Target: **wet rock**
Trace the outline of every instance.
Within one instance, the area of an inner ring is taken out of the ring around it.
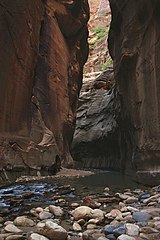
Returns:
[[[76,222],[78,222],[78,224],[83,225],[85,224],[85,220],[84,219],[80,219]]]
[[[9,225],[5,226],[4,230],[7,232],[16,233],[20,233],[23,231],[21,230],[14,225],[12,224],[7,224]]]
[[[18,228],[13,224],[8,224],[8,225],[4,227],[4,230],[7,232],[16,233],[20,233],[23,231]]]
[[[134,223],[135,221],[132,217],[132,215],[126,215],[128,216],[124,217],[124,221],[128,223]]]
[[[104,234],[97,230],[85,230],[87,231],[83,232],[82,237],[83,240],[96,240],[100,237],[104,237]]]
[[[101,204],[99,203],[91,197],[89,196],[87,196],[83,198],[83,202],[82,205],[87,206],[94,209],[95,208],[99,208]]]
[[[35,225],[35,222],[34,221],[30,219],[25,216],[21,216],[17,217],[14,221],[14,223],[16,226],[31,227]]]
[[[150,214],[152,217],[157,217],[155,216],[159,217],[160,215],[160,208],[152,207],[151,208],[143,209],[141,212]]]
[[[116,196],[118,196],[121,200],[125,200],[129,198],[129,196],[125,194],[117,193],[116,192]]]
[[[147,227],[149,226],[145,227],[142,227],[140,230],[141,233],[149,234],[154,233],[158,233],[159,231],[158,230],[151,227]]]
[[[105,226],[104,230],[103,230],[106,235],[113,233],[113,232],[116,227],[111,225],[107,225],[109,226]]]
[[[127,206],[127,210],[131,212],[137,212],[140,211],[136,208],[129,206]]]
[[[5,223],[4,221],[4,226],[8,225],[9,224],[13,224],[13,221],[6,221]]]
[[[79,223],[75,222],[74,221],[72,228],[73,226],[73,230],[78,232],[82,231],[82,228]]]
[[[140,238],[146,240],[151,240],[148,235],[144,234],[145,233],[140,233]]]
[[[98,201],[101,203],[110,203],[117,202],[117,198],[113,197],[102,197],[98,198]]]
[[[123,213],[128,211],[128,210],[126,206],[124,207],[123,207],[119,210]],[[123,215],[123,214],[122,213],[122,215]]]
[[[11,233],[0,233],[0,239],[2,239],[2,240],[11,235]]]
[[[37,217],[38,217],[39,213],[37,213],[35,209],[31,209],[30,212],[32,216]],[[43,211],[43,210],[42,209],[42,211]]]
[[[151,195],[148,193],[144,192],[140,194],[138,198],[139,201],[142,202],[146,199],[150,197]]]
[[[110,240],[116,240],[116,238],[114,234],[109,234],[105,236]]]
[[[43,211],[39,213],[39,219],[42,220],[51,218],[53,215],[50,213],[46,211]]]
[[[105,216],[110,219],[116,218],[119,217],[117,218],[122,219],[122,215],[121,211],[120,211],[117,209],[113,209],[109,212],[111,213],[106,214]]]
[[[157,202],[152,202],[148,203],[148,206],[153,206],[157,205]]]
[[[71,207],[78,207],[80,205],[77,203],[71,203]]]
[[[81,206],[77,208],[71,212],[71,214],[74,218],[76,221],[80,219],[87,219],[91,218],[92,214],[92,210],[93,211],[90,207],[85,206]]]
[[[126,226],[126,234],[127,234],[131,236],[138,236],[139,234],[139,226],[134,224],[127,223]]]
[[[45,227],[45,221],[40,221],[42,222],[38,222],[36,226],[39,228],[41,228]],[[46,221],[48,221],[47,219]]]
[[[125,225],[124,224],[120,224],[120,225],[116,227],[113,231],[113,233],[117,238],[120,234],[121,235],[126,233]]]
[[[46,221],[44,227],[38,227],[37,229],[37,233],[38,233],[50,239],[51,240],[66,240],[67,236],[68,235],[66,230],[64,228],[57,224],[52,222],[53,221]]]
[[[155,228],[160,231],[160,221],[155,221],[154,224]]]
[[[35,209],[36,213],[39,213],[43,211],[43,208],[39,207],[38,207]]]
[[[64,215],[64,211],[59,207],[52,205],[50,205],[49,208],[50,212],[55,216],[58,217],[62,217]]]
[[[134,197],[130,197],[128,198],[124,201],[126,204],[130,204],[138,202],[138,198]]]
[[[96,224],[100,221],[97,219],[90,219],[86,224],[86,225],[89,224]]]
[[[94,224],[87,224],[87,228],[88,230],[91,229],[96,229],[98,227]]]
[[[160,194],[156,194],[156,195],[150,197],[144,200],[143,199],[143,203],[147,204],[154,201],[157,201],[160,196]]]
[[[145,240],[159,240],[160,238],[160,233],[150,234],[148,234],[140,233],[140,237]]]
[[[4,222],[4,218],[0,216],[0,223]]]
[[[104,237],[99,237],[98,240],[108,240],[108,238]]]
[[[122,212],[122,217],[125,217],[131,215],[131,213],[129,212]],[[121,209],[121,211],[122,211],[122,210]]]
[[[99,222],[102,222],[103,221],[105,216],[105,212],[99,209],[94,209],[93,211],[92,209],[91,216],[93,218],[99,220]]]
[[[105,187],[104,192],[109,192],[110,190],[110,188],[109,187]]]
[[[141,212],[134,212],[132,216],[135,221],[138,222],[146,222],[151,219],[151,215],[147,213]]]
[[[21,235],[11,235],[7,237],[6,236],[6,240],[24,240],[27,238],[25,236]],[[38,239],[37,238],[37,240],[38,240]],[[42,238],[42,240],[43,240],[43,239]]]
[[[125,234],[124,234],[120,236],[116,239],[119,240],[135,240],[135,238],[127,235]]]
[[[32,233],[29,238],[28,240],[49,240],[49,239],[41,235],[36,233]]]

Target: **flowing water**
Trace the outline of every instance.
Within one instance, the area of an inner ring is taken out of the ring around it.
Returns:
[[[11,185],[0,188],[0,215],[6,220],[11,219],[21,214],[28,214],[30,209],[34,207],[42,206],[46,206],[51,204],[55,204],[56,199],[63,198],[69,203],[76,201],[80,202],[83,197],[87,195],[92,195],[96,196],[101,194],[104,195],[104,188],[108,187],[113,191],[111,192],[116,192],[126,188],[142,188],[142,186],[133,181],[130,177],[121,174],[117,172],[103,171],[99,171],[94,174],[89,176],[82,177],[66,178],[64,177],[60,179],[49,179],[37,181],[28,182],[20,183],[15,183]]]

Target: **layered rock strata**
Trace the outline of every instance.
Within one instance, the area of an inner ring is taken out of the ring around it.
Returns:
[[[106,169],[121,169],[120,160],[120,153],[119,138],[120,130],[117,121],[120,109],[119,100],[115,90],[113,74],[113,68],[107,70],[100,74],[95,72],[87,75],[84,80],[84,84],[82,88],[79,100],[79,106],[77,110],[77,115],[76,128],[73,141],[72,150],[73,157],[76,161],[76,166],[81,167],[88,167]],[[96,78],[96,73],[98,75]]]
[[[0,165],[2,172],[2,177],[10,177],[6,170],[26,169],[30,173],[34,170],[41,170],[49,169],[52,173],[56,170],[57,162],[59,166],[61,161],[65,165],[72,165],[72,160],[69,150],[74,129],[76,105],[77,99],[81,85],[83,65],[87,58],[88,52],[87,35],[88,37],[87,23],[89,16],[89,9],[87,1],[83,0],[63,1],[48,0],[44,1],[38,0],[33,1],[29,0],[18,0],[12,1],[6,0],[2,0],[0,4],[0,31],[1,35],[0,64],[0,79],[1,83],[0,92]]]

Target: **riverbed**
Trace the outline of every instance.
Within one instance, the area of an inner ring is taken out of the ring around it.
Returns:
[[[13,219],[14,217],[23,213],[28,214],[30,209],[33,207],[42,206],[46,206],[50,204],[55,204],[55,200],[57,196],[61,196],[61,198],[66,198],[68,202],[78,201],[80,202],[82,198],[88,195],[104,195],[103,192],[104,188],[107,187],[111,189],[112,193],[118,192],[128,188],[132,189],[139,188],[145,188],[145,187],[133,181],[131,177],[122,174],[118,172],[96,170],[92,172],[86,172],[86,174],[68,175],[65,178],[64,174],[60,177],[49,177],[39,178],[39,180],[35,177],[36,180],[32,180],[35,178],[22,178],[16,182],[0,188],[0,215],[6,220]]]

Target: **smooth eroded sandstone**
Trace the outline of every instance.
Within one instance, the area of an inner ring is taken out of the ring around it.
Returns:
[[[109,45],[110,53],[114,61],[115,80],[117,84],[117,88],[121,103],[121,115],[119,119],[119,124],[121,131],[120,139],[121,151],[121,162],[122,168],[127,172],[136,172],[138,178],[145,179],[145,177],[158,181],[160,169],[160,70],[159,66],[160,60],[160,31],[159,27],[160,19],[158,10],[160,6],[159,0],[138,1],[130,0],[110,0],[112,15],[111,27],[109,35]]]
[[[69,151],[75,124],[75,114],[77,98],[81,85],[83,65],[87,58],[88,52],[87,35],[88,37],[87,23],[89,16],[89,10],[87,1],[65,1],[15,0],[14,2],[9,0],[3,0],[0,5],[0,34],[1,32],[0,49],[0,112],[0,164],[3,174],[1,176],[7,178],[11,174],[5,170],[28,169],[27,173],[31,173],[36,170],[49,170],[53,174],[60,166],[60,161],[64,165],[72,165],[73,161]]]

